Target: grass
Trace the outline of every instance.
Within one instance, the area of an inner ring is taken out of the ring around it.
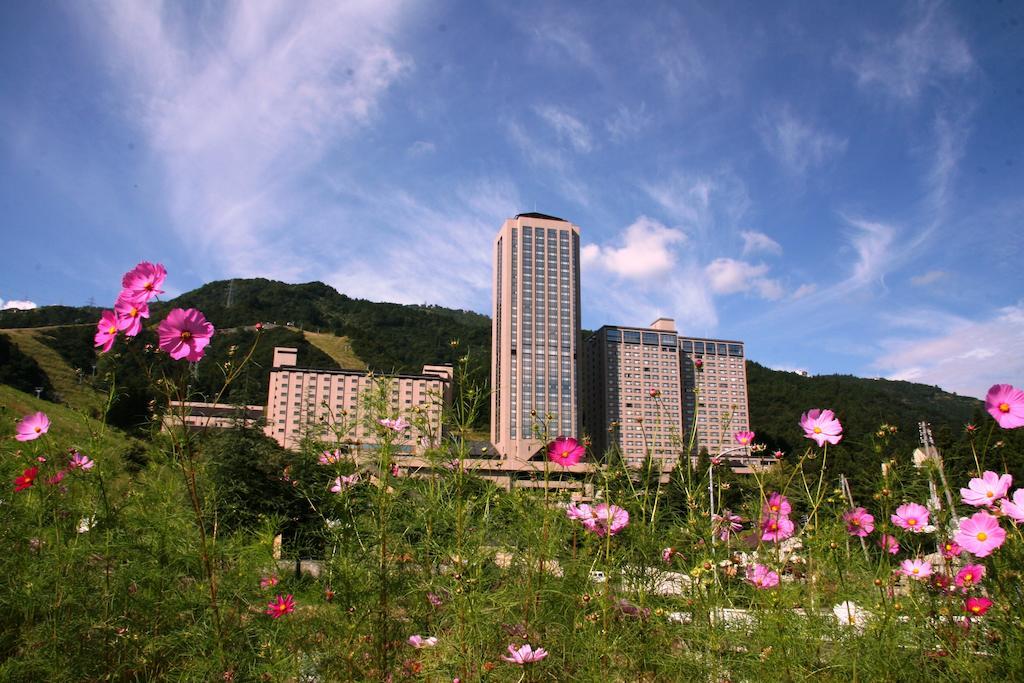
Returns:
[[[308,341],[337,361],[342,368],[360,370],[366,369],[366,364],[356,355],[352,349],[350,341],[347,337],[340,337],[326,333],[319,333],[308,331],[302,331]]]
[[[64,403],[74,407],[90,415],[101,414],[106,397],[87,384],[79,381],[79,375],[61,356],[56,350],[38,340],[37,334],[54,328],[48,327],[26,329],[8,329],[2,330],[18,347],[21,351],[35,360],[47,375],[53,387]]]

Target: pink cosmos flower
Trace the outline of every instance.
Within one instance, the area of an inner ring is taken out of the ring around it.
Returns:
[[[342,476],[336,477],[334,483],[330,488],[330,492],[339,493],[344,489],[350,488],[359,482],[359,473],[354,473],[347,476]]]
[[[944,558],[949,559],[953,559],[960,556],[959,555],[964,551],[956,542],[947,540],[941,547],[941,552]]]
[[[919,559],[908,559],[901,562],[900,572],[911,578],[917,580],[922,580],[928,578],[932,572],[932,566],[926,561]]]
[[[791,504],[785,496],[777,492],[773,492],[768,498],[766,506],[767,513],[774,515],[787,516],[792,512]]]
[[[874,517],[862,507],[858,507],[853,510],[849,511],[844,514],[843,518],[847,525],[847,530],[850,535],[861,537],[865,537],[871,533],[874,529]]]
[[[714,531],[718,538],[723,541],[728,541],[732,535],[742,529],[743,518],[727,509],[720,514],[715,514],[712,519]]]
[[[979,583],[984,577],[986,571],[984,566],[979,564],[971,564],[963,567],[957,574],[955,578],[955,584],[959,587],[967,589]]]
[[[795,529],[794,523],[786,516],[780,516],[770,515],[763,518],[760,523],[762,534],[761,539],[765,541],[778,542],[790,537],[793,533]]]
[[[748,445],[752,443],[755,436],[755,433],[751,431],[739,431],[734,434],[734,437],[738,444],[743,445]]]
[[[900,506],[896,509],[895,514],[891,515],[891,521],[898,526],[915,533],[920,533],[928,523],[930,514],[927,508],[919,504],[913,503],[907,503]]]
[[[33,485],[38,475],[39,467],[32,467],[24,470],[21,476],[15,478],[14,482],[15,486],[14,491],[19,492],[28,488]]]
[[[26,416],[16,424],[16,435],[15,437],[17,441],[29,441],[37,439],[48,431],[50,422],[46,414],[42,412],[37,412]]]
[[[427,597],[428,601],[434,608],[438,608],[442,606],[443,602],[440,596],[432,592],[428,592]]]
[[[1007,384],[997,384],[990,388],[986,397],[986,409],[995,419],[1001,428],[1008,429],[1018,428],[1024,426],[1024,391]]]
[[[335,464],[341,461],[343,457],[341,451],[336,449],[333,452],[325,450],[319,457],[319,463],[325,465],[330,465]]]
[[[387,418],[377,420],[381,425],[396,432],[401,432],[410,426],[410,424],[404,417],[398,417],[393,419]]]
[[[982,616],[990,609],[993,604],[991,600],[985,597],[970,597],[965,600],[965,610],[969,615],[976,616]]]
[[[981,510],[970,517],[961,520],[959,529],[954,538],[957,543],[969,552],[978,557],[988,556],[994,550],[1002,545],[1006,537],[1006,532],[999,526],[998,519],[989,513]]]
[[[97,324],[97,330],[94,336],[94,346],[99,347],[101,353],[105,353],[109,352],[116,340],[118,332],[118,320],[116,314],[112,311],[104,310]]]
[[[127,337],[135,337],[142,329],[143,319],[150,316],[148,305],[140,301],[123,298],[119,298],[115,303],[114,310],[116,317],[118,330],[123,331]]]
[[[804,429],[806,438],[814,439],[820,448],[827,442],[834,445],[842,439],[842,425],[831,410],[813,409],[802,415],[800,421],[800,426]]]
[[[392,477],[399,477],[400,473],[399,467],[397,463],[391,463],[389,470]]]
[[[536,662],[541,660],[549,655],[543,648],[538,648],[534,651],[528,643],[517,649],[511,643],[508,647],[509,656],[503,655],[500,657],[505,661],[520,665]]]
[[[124,290],[120,296],[143,303],[148,302],[153,296],[164,293],[159,287],[163,284],[167,274],[166,270],[162,264],[153,264],[149,262],[141,262],[123,276],[122,285]]]
[[[259,584],[261,589],[264,589],[278,585],[279,581],[275,574],[261,578]]]
[[[77,451],[74,451],[71,455],[68,465],[69,469],[78,469],[87,470],[93,468],[95,464],[93,460]]]
[[[968,487],[960,489],[962,500],[966,504],[978,507],[994,505],[998,500],[1006,496],[1012,483],[1012,476],[1008,474],[999,475],[991,471],[985,471],[981,478],[972,478],[969,482]]]
[[[599,536],[615,535],[627,526],[629,521],[629,513],[624,509],[616,505],[610,505],[606,503],[601,503],[591,509],[591,517],[581,520],[585,527]]]
[[[900,552],[900,546],[896,538],[887,534],[883,534],[879,542],[880,547],[890,554],[894,555]]]
[[[67,474],[67,470],[62,469],[59,470],[52,476],[47,479],[47,484],[52,486],[60,484],[63,480]]]
[[[674,557],[675,551],[673,547],[667,547],[663,549],[661,556],[663,562],[667,564],[671,562],[673,555]]]
[[[295,608],[295,603],[292,593],[285,596],[278,594],[275,599],[268,604],[265,613],[276,619],[286,614],[292,613]]]
[[[566,514],[569,519],[581,521],[592,517],[593,515],[591,505],[571,503],[566,508]]]
[[[185,359],[191,362],[197,362],[202,358],[209,343],[215,331],[214,326],[206,320],[205,316],[199,310],[175,308],[166,317],[158,326],[159,348],[169,354],[172,359],[176,360]]]
[[[436,646],[437,638],[432,636],[425,638],[418,634],[410,636],[407,640],[407,643],[415,648],[419,649]]]
[[[1003,499],[1000,503],[1000,508],[1003,513],[1018,523],[1024,522],[1024,488],[1016,490],[1013,494],[1012,500],[1008,499]]]
[[[547,452],[548,457],[551,461],[564,467],[577,464],[583,457],[585,453],[585,449],[583,445],[579,444],[577,440],[571,437],[559,436],[548,445]]]
[[[755,564],[751,567],[747,569],[746,580],[759,589],[768,589],[777,586],[780,581],[778,573],[770,570],[767,566],[760,564]]]

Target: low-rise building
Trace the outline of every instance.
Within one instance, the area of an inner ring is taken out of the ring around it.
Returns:
[[[211,429],[227,429],[240,426],[251,427],[256,426],[262,421],[264,414],[264,406],[238,405],[219,403],[170,401],[162,419],[162,430],[167,431],[174,426],[183,424],[188,428],[194,430]]]

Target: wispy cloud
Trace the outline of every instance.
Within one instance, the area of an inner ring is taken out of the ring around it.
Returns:
[[[859,85],[867,89],[876,88],[891,98],[904,101],[914,101],[926,88],[951,78],[962,78],[974,70],[975,62],[969,46],[957,29],[955,21],[940,3],[925,3],[896,35],[868,35],[861,46],[841,50],[837,62],[852,71]]]
[[[812,168],[821,166],[832,159],[843,154],[847,146],[847,140],[813,125],[807,121],[798,118],[787,105],[765,115],[760,119],[759,132],[763,143],[770,153],[792,174],[801,176]]]
[[[578,152],[590,152],[593,147],[591,134],[589,128],[577,118],[563,109],[550,105],[535,106],[536,113],[552,127],[560,141],[567,142]]]
[[[874,360],[873,366],[882,370],[891,378],[937,385],[951,391],[981,398],[992,384],[1010,382],[1024,375],[1024,302],[1000,309],[987,319],[973,320],[940,314],[930,316],[933,320],[942,319],[941,327],[933,325],[930,335],[909,338],[890,338],[883,341],[884,353]]]
[[[803,283],[790,295],[790,300],[797,300],[815,293],[818,288],[816,284],[812,283]]]
[[[915,286],[922,287],[932,284],[948,277],[950,275],[946,271],[938,270],[932,270],[917,276],[911,277],[910,282]]]
[[[846,218],[848,224],[857,230],[850,236],[850,242],[857,256],[851,272],[841,286],[844,290],[857,289],[872,284],[881,282],[888,271],[893,259],[892,245],[895,237],[895,230],[892,226],[879,222],[853,218]]]
[[[651,117],[647,112],[646,104],[642,102],[634,109],[624,104],[619,104],[615,110],[605,121],[605,128],[613,142],[622,142],[638,136],[651,122]]]
[[[766,234],[756,231],[741,231],[740,235],[744,243],[742,254],[745,256],[758,253],[766,253],[776,255],[781,255],[783,250],[780,244]]]
[[[710,284],[711,291],[718,294],[732,294],[746,292],[755,292],[764,299],[775,300],[782,298],[783,294],[783,289],[777,280],[766,277],[770,267],[764,264],[752,264],[745,261],[728,258],[717,258],[705,267],[705,274]]]
[[[416,140],[408,149],[408,151],[411,156],[423,156],[431,154],[436,151],[436,144],[430,141],[424,140]]]
[[[588,244],[581,249],[581,259],[583,267],[603,269],[626,279],[645,279],[663,274],[675,265],[676,258],[671,247],[685,242],[686,236],[681,231],[670,228],[645,216],[641,216],[625,229],[622,235],[621,246],[600,246],[596,244]]]
[[[565,197],[583,206],[589,205],[590,199],[586,187],[579,179],[573,168],[570,160],[560,147],[545,144],[525,129],[522,124],[515,120],[509,120],[505,123],[509,140],[523,155],[530,164],[549,173]]]

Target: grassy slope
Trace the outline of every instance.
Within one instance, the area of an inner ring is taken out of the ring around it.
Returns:
[[[62,401],[91,415],[98,415],[102,413],[106,397],[85,383],[79,383],[77,373],[61,356],[56,350],[39,341],[36,337],[36,333],[53,328],[45,327],[40,328],[8,329],[3,331],[18,347],[23,353],[33,358],[46,374]]]
[[[27,414],[39,411],[45,412],[51,421],[50,434],[62,444],[72,444],[89,452],[106,451],[120,452],[136,441],[115,428],[106,425],[70,408],[39,399],[6,385],[0,384],[0,439],[10,438],[15,433],[15,423]]]
[[[361,370],[366,368],[366,364],[356,355],[352,349],[350,341],[347,337],[340,337],[327,333],[318,333],[304,330],[304,335],[307,340],[332,358],[344,369],[356,369]]]

